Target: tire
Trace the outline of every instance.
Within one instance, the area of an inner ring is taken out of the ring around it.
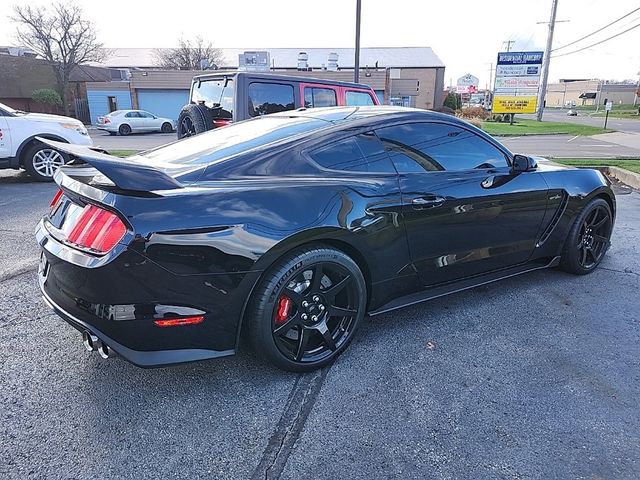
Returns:
[[[22,158],[22,165],[29,175],[35,180],[44,182],[47,181],[53,181],[55,172],[63,165],[69,161],[68,155],[52,148],[39,142],[37,142],[26,148]]]
[[[247,311],[247,325],[249,338],[255,350],[271,363],[284,370],[296,372],[310,371],[324,366],[334,361],[347,347],[352,340],[365,313],[367,292],[363,275],[356,263],[343,252],[330,248],[319,246],[298,249],[286,255],[267,271],[255,289]]]
[[[123,136],[127,136],[127,135],[131,134],[132,131],[130,126],[127,124],[123,124],[119,126],[118,133]]]
[[[167,122],[166,122],[162,124],[161,128],[161,132],[164,133],[169,133],[173,132],[173,127],[171,123]]]
[[[567,272],[580,275],[588,274],[595,270],[602,260],[610,244],[610,240],[613,224],[613,218],[609,204],[603,198],[596,198],[588,203],[578,215],[568,235],[563,248],[560,267]]]
[[[196,135],[207,131],[213,129],[213,117],[209,108],[203,105],[193,104],[188,104],[183,107],[178,117],[177,136],[180,139]]]

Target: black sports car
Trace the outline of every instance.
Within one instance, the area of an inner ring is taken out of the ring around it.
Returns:
[[[304,371],[328,364],[349,345],[365,314],[373,315],[533,270],[558,266],[577,274],[593,272],[607,251],[615,217],[615,197],[604,176],[596,170],[562,168],[511,152],[485,133],[454,117],[421,110],[386,107],[349,107],[292,111],[234,124],[122,160],[92,149],[42,140],[69,154],[74,161],[55,175],[60,188],[35,233],[43,250],[39,278],[45,300],[57,314],[82,333],[86,348],[107,357],[112,351],[139,366],[156,366],[233,355],[243,333],[268,360],[287,370]]]

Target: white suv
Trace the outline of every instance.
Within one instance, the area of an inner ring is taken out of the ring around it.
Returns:
[[[36,113],[27,113],[13,109],[0,102],[0,168],[23,168],[35,179],[39,181],[51,181],[57,169],[69,160],[69,156],[35,140],[38,136],[49,139],[68,143],[91,146],[92,142],[84,125],[78,120],[68,117]]]

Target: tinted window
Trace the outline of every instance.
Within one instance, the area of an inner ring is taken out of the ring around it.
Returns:
[[[193,83],[193,88],[191,102],[199,104],[203,104],[210,108],[217,107],[222,107],[213,113],[219,118],[232,118],[234,98],[234,85],[233,78],[221,78],[201,81]]]
[[[400,172],[417,172],[450,170],[448,171],[504,167],[508,165],[504,154],[490,143],[474,133],[452,125],[435,123],[413,123],[384,128],[376,131],[391,157],[396,168]]]
[[[324,147],[317,149],[310,153],[310,157],[321,166],[328,169],[346,171],[373,172],[387,173],[390,172],[395,173],[395,170],[382,146],[374,133],[368,133],[346,138]]]
[[[313,87],[304,87],[304,106],[308,108],[315,107],[329,107],[337,105],[336,91],[332,89]]]
[[[330,126],[328,122],[310,118],[268,117],[245,121],[209,131],[129,158],[145,162],[162,169],[170,169],[176,166],[186,165],[215,164],[233,156],[281,140]]]
[[[291,110],[295,108],[293,86],[289,85],[253,82],[249,86],[249,116],[256,116],[279,112],[287,110]]]
[[[370,94],[366,92],[346,91],[345,96],[345,101],[347,106],[363,106],[374,105],[374,102]]]
[[[129,112],[124,116],[127,118],[136,118],[138,117],[137,112]]]

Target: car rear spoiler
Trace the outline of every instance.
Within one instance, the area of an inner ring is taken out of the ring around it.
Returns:
[[[81,159],[95,168],[116,185],[119,189],[135,191],[149,191],[175,189],[184,187],[178,181],[157,168],[134,161],[124,160],[93,149],[89,147],[59,142],[39,137],[35,138],[41,142],[58,150],[66,153],[75,158]]]

